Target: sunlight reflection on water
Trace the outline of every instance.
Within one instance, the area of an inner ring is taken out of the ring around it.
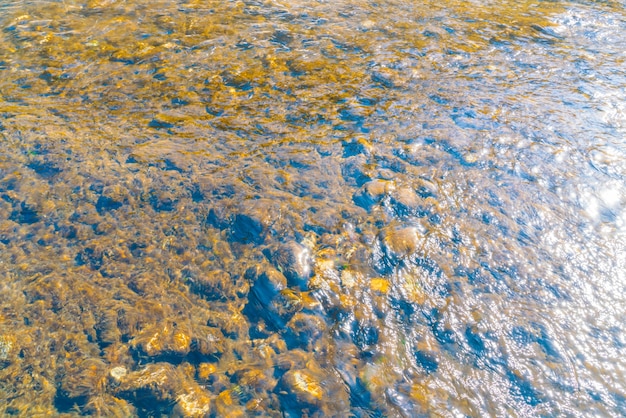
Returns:
[[[626,364],[624,360],[626,309],[626,111],[625,10],[617,2],[457,1],[441,3],[338,1],[135,1],[67,0],[63,2],[5,2],[0,8],[0,266],[5,272],[0,323],[0,415],[61,414],[219,416],[379,416],[626,416]]]

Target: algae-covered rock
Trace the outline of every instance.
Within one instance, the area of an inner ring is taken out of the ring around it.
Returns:
[[[129,393],[141,391],[145,394],[149,393],[154,399],[160,401],[173,399],[181,383],[181,378],[177,370],[172,364],[164,362],[150,364],[139,370],[127,374],[121,381],[121,383],[116,390],[117,394],[125,392]]]
[[[14,335],[8,334],[0,335],[0,365],[5,362],[10,362],[15,354],[17,345],[16,344],[17,340]]]
[[[213,327],[196,325],[194,331],[191,348],[193,352],[199,355],[203,358],[212,358],[220,355],[225,350],[225,338],[221,330]]]
[[[208,417],[210,413],[211,399],[207,391],[203,390],[199,385],[191,384],[183,388],[183,393],[180,393],[176,398],[176,405],[172,411],[171,416],[174,417]]]
[[[149,357],[157,357],[169,355],[184,356],[189,353],[191,346],[192,338],[191,331],[185,326],[180,326],[168,321],[167,323],[154,325],[144,329],[132,340],[131,345],[142,354]]]
[[[84,408],[84,412],[91,415],[105,417],[124,418],[137,415],[136,409],[130,404],[126,400],[118,398],[109,394],[104,393],[95,396],[91,398]]]
[[[309,359],[306,363],[306,368],[289,370],[283,374],[275,390],[281,400],[281,408],[285,413],[290,414],[296,411],[312,413],[317,410],[319,416],[342,416],[349,413],[349,398],[345,385],[336,374],[323,367],[313,359]]]
[[[303,290],[307,290],[308,281],[313,275],[313,261],[310,249],[307,247],[294,241],[289,241],[279,245],[268,256],[276,268],[284,274],[287,279],[289,286]]]
[[[210,395],[181,370],[174,367],[169,363],[160,362],[151,364],[137,371],[129,373],[122,378],[119,386],[115,389],[115,393],[134,400],[136,405],[149,407],[150,410],[160,410],[172,416],[181,416],[204,417],[210,413]],[[152,406],[145,402],[155,402]]]
[[[199,274],[194,278],[189,280],[191,290],[209,300],[230,299],[236,298],[238,293],[240,290],[228,272],[221,270],[214,270],[204,274]]]
[[[323,397],[330,395],[325,390],[321,383],[314,374],[306,370],[290,370],[283,375],[280,381],[280,386],[283,390],[281,393],[287,404],[291,406],[300,406],[304,407],[311,406],[317,406],[321,404]]]

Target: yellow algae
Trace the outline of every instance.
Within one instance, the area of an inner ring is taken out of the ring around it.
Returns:
[[[389,280],[382,278],[374,278],[370,280],[370,287],[374,292],[378,292],[383,294],[387,294],[389,290],[390,286]]]
[[[203,380],[207,380],[213,374],[217,372],[217,366],[211,363],[201,363],[198,367],[198,375],[199,379]]]

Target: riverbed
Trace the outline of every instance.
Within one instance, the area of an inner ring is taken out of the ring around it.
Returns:
[[[0,10],[0,416],[97,416],[444,417],[625,416],[626,404],[626,11],[622,1],[324,1],[2,0]]]

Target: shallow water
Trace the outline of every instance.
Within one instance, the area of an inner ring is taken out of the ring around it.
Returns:
[[[623,3],[587,1],[332,1],[3,1],[0,5],[0,309],[0,413],[4,415],[205,416],[626,416],[626,182],[626,13]]]

